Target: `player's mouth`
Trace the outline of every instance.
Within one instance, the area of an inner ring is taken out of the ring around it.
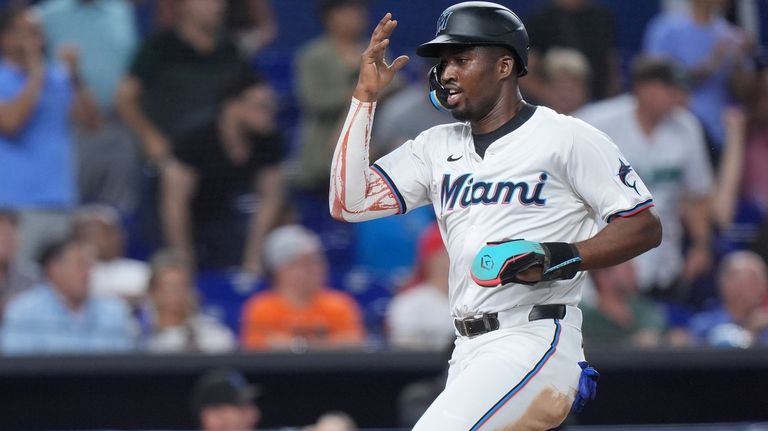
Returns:
[[[460,89],[454,88],[447,88],[447,101],[449,105],[454,106],[458,103],[461,97],[462,92]]]

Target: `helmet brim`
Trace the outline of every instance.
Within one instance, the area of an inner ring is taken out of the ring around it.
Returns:
[[[490,42],[486,40],[479,40],[472,38],[466,38],[443,34],[436,37],[432,40],[417,47],[416,54],[422,57],[431,58],[436,58],[440,57],[440,51],[442,47],[447,46],[504,46],[509,48],[512,52],[519,69],[517,75],[519,77],[525,76],[528,72],[527,67],[520,58],[513,48],[506,44]]]
[[[432,40],[417,47],[416,54],[422,57],[432,58],[436,58],[440,56],[440,50],[442,46],[457,45],[463,45],[467,46],[476,45],[489,45],[489,43],[470,38],[463,38],[452,35],[442,34],[444,35],[439,35]]]

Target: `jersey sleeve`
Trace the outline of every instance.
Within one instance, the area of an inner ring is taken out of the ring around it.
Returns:
[[[574,120],[573,133],[573,142],[568,155],[566,168],[568,178],[576,194],[604,221],[610,222],[617,217],[629,217],[653,206],[653,198],[645,185],[626,158],[608,136],[594,128],[578,120]]]
[[[423,133],[414,139],[410,140],[386,155],[377,160],[371,167],[383,178],[393,191],[401,208],[401,214],[429,203],[430,167],[425,153],[426,135]]]

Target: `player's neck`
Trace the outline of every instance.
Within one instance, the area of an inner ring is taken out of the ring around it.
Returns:
[[[502,98],[485,116],[478,120],[470,122],[473,134],[485,134],[493,132],[506,124],[519,113],[524,104],[522,97],[518,91],[515,97],[509,98]]]

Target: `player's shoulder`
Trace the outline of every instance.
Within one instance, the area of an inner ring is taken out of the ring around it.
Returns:
[[[458,122],[445,124],[437,125],[427,129],[418,134],[410,143],[413,147],[413,149],[427,155],[437,152],[442,153],[448,148],[453,145],[461,145],[462,137],[471,134],[470,126],[466,123]]]
[[[418,135],[423,139],[436,138],[453,137],[467,133],[469,133],[470,129],[468,124],[463,122],[456,122],[437,125],[423,131]]]
[[[580,137],[588,137],[592,135],[599,136],[605,135],[601,131],[579,118],[569,115],[561,114],[547,107],[539,106],[536,113],[542,117],[542,122],[550,133],[557,133],[562,135],[572,141]]]

